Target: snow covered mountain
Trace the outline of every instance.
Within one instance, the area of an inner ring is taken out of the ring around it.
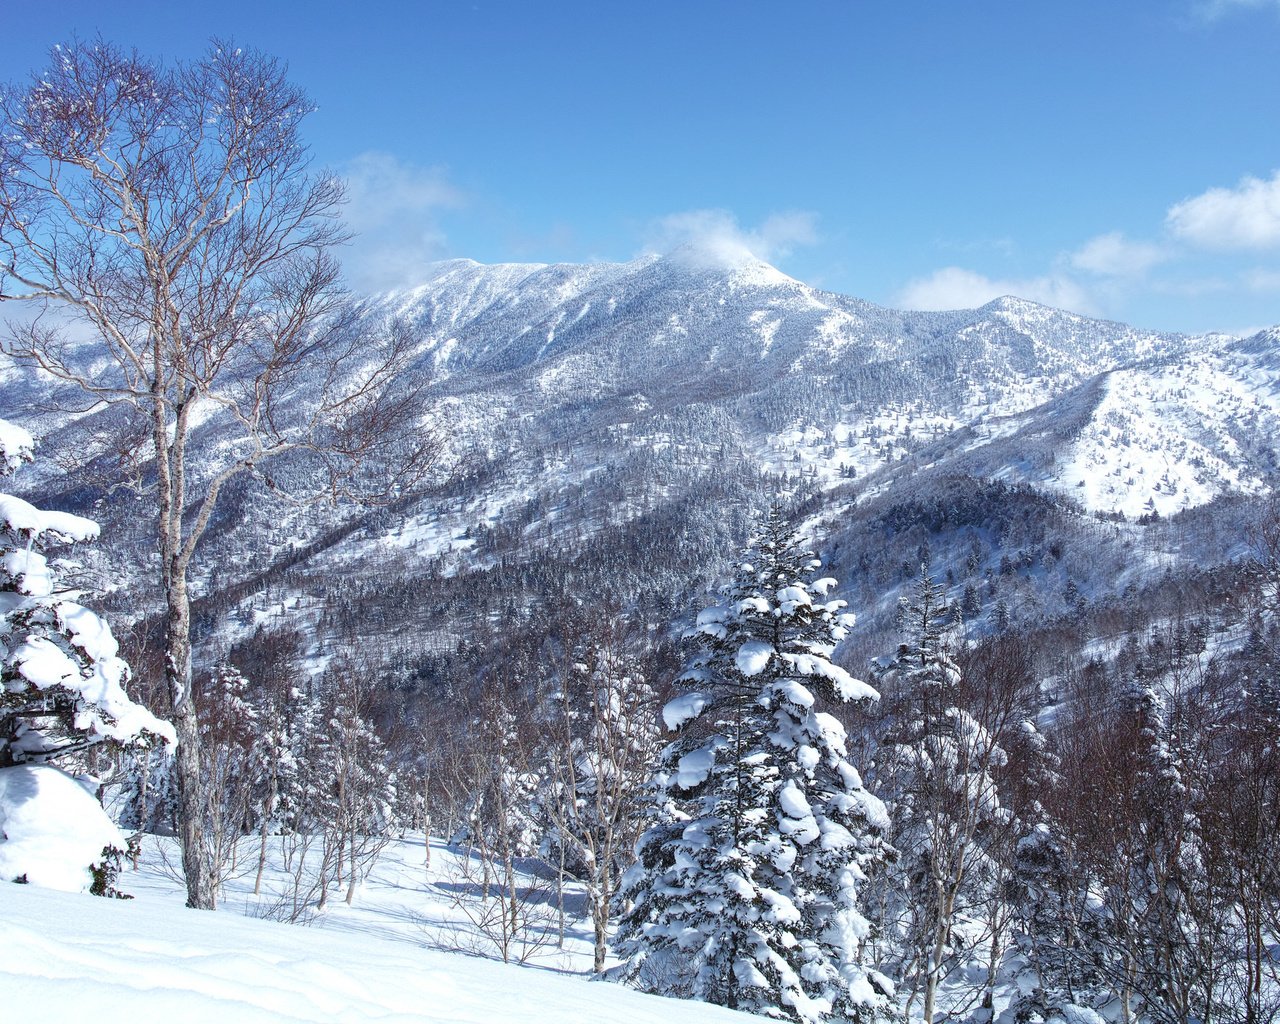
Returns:
[[[1009,415],[982,415],[922,451],[910,464],[911,473],[924,468],[1029,485],[1065,497],[1091,511],[1137,518],[1147,515],[1171,516],[1230,494],[1259,496],[1270,492],[1278,470],[1276,444],[1280,436],[1280,377],[1275,340],[1265,333],[1243,341],[1206,339],[1184,351],[1107,370],[1033,409]],[[905,466],[887,475],[902,477]]]
[[[520,378],[545,403],[656,393],[685,401],[763,392],[789,376],[806,375],[839,394],[841,401],[859,407],[883,398],[927,397],[956,411],[990,405],[1003,414],[1033,405],[1103,369],[1184,349],[1185,339],[1088,319],[1016,299],[999,299],[977,310],[952,313],[903,313],[808,287],[760,261],[711,266],[688,250],[627,263],[582,266],[480,265],[463,260],[437,265],[420,287],[367,302],[366,316],[407,320],[421,340],[424,356],[447,387],[463,394]]]
[[[303,626],[313,651],[325,649],[325,633],[377,638],[388,615],[408,615],[420,648],[440,653],[493,624],[500,607],[526,617],[555,597],[607,579],[617,598],[670,623],[720,574],[746,533],[750,508],[782,494],[812,515],[837,552],[836,574],[867,593],[899,585],[897,569],[928,534],[939,570],[951,567],[957,590],[1009,555],[1013,540],[970,516],[987,549],[976,567],[960,549],[975,539],[950,525],[910,523],[902,510],[941,501],[992,503],[993,485],[1032,495],[1075,537],[1096,528],[1097,517],[1160,518],[1269,494],[1276,470],[1280,335],[1275,329],[1250,339],[1160,334],[1004,297],[974,311],[900,312],[809,287],[756,260],[723,263],[687,249],[622,264],[485,266],[460,259],[429,268],[420,287],[358,302],[363,330],[407,326],[417,347],[415,372],[431,371],[436,421],[448,448],[436,483],[382,512],[281,505],[267,492],[237,485],[225,495],[201,560],[202,630],[227,642],[252,626],[286,619]],[[147,553],[147,507],[88,485],[78,468],[55,469],[29,483],[50,504],[95,515],[114,546],[112,576],[133,580]],[[25,412],[31,384],[0,381],[0,412],[34,426],[53,450],[72,451],[97,429],[94,417],[58,421]],[[1178,549],[1189,565],[1215,565],[1231,553],[1220,543],[1212,549]],[[1090,592],[1088,559],[1055,567]],[[136,615],[144,594],[128,583],[112,601]],[[213,419],[198,434],[196,452],[222,443]],[[419,649],[393,655],[430,676]]]

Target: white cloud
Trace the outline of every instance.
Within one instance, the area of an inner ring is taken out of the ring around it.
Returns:
[[[436,219],[441,211],[463,206],[463,194],[447,181],[442,170],[405,164],[389,153],[367,152],[355,158],[343,168],[349,199],[342,216],[356,236],[343,257],[352,285],[363,292],[416,284],[426,264],[447,255],[445,236]]]
[[[1280,171],[1274,171],[1268,179],[1246,176],[1234,188],[1212,188],[1168,207],[1163,230],[1135,240],[1119,230],[1095,235],[1071,250],[1062,251],[1039,272],[999,278],[953,264],[909,280],[890,301],[902,308],[927,310],[974,309],[1006,294],[1089,315],[1132,317],[1136,303],[1155,301],[1160,295],[1192,300],[1280,294],[1280,269],[1270,266],[1241,269],[1239,252],[1280,250]],[[1280,0],[1271,1],[1280,10]]]
[[[1166,216],[1166,225],[1175,236],[1204,247],[1214,249],[1258,249],[1280,246],[1280,172],[1276,172],[1268,181],[1247,175],[1234,189],[1213,188],[1199,195],[1184,200],[1171,207]]]
[[[718,264],[737,265],[753,257],[768,262],[785,257],[799,247],[815,244],[818,240],[815,214],[802,211],[783,212],[771,215],[753,230],[742,227],[735,216],[727,210],[710,209],[687,211],[666,216],[653,224],[646,239],[646,248],[665,253],[680,248]]]
[[[1066,276],[1055,274],[1026,279],[994,279],[976,272],[953,266],[940,269],[929,276],[910,280],[895,298],[895,304],[902,308],[916,310],[943,310],[975,308],[1002,296],[1011,295],[1074,312],[1089,313],[1094,311],[1093,303],[1083,288]]]
[[[1280,294],[1280,270],[1258,268],[1247,272],[1244,276],[1245,285],[1251,290],[1257,292],[1272,292]]]
[[[1128,240],[1121,232],[1111,232],[1093,238],[1067,257],[1071,266],[1079,270],[1105,277],[1139,277],[1154,266],[1171,258],[1173,254],[1169,249],[1152,243]]]
[[[1205,21],[1214,21],[1238,11],[1273,9],[1280,12],[1280,0],[1199,0],[1194,7],[1196,14]]]

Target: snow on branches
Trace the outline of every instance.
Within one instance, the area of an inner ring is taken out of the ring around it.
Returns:
[[[77,594],[61,589],[57,564],[45,554],[50,544],[90,541],[98,536],[98,526],[89,520],[62,512],[41,510],[14,495],[0,494],[0,609],[4,622],[0,653],[0,765],[64,760],[92,745],[109,742],[122,745],[173,740],[173,728],[130,699],[124,690],[129,668],[118,655],[118,645],[106,621],[74,599]],[[30,439],[26,432],[0,420],[0,445],[6,466],[29,457]]]
[[[649,991],[700,999],[801,1022],[874,1019],[884,1011],[891,984],[862,963],[871,927],[859,909],[859,889],[889,853],[882,837],[888,817],[846,757],[844,729],[834,717],[818,710],[818,701],[874,700],[877,692],[831,662],[832,651],[854,622],[841,601],[824,599],[835,581],[816,575],[821,565],[786,528],[776,509],[762,527],[753,564],[744,564],[718,604],[700,613],[692,635],[699,648],[680,681],[686,690],[667,705],[663,721],[678,734],[665,752],[654,785],[665,814],[638,842],[638,862],[624,881],[624,897],[633,902],[620,939],[628,980]]]

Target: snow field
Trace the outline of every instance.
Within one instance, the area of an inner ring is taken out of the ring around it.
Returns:
[[[581,1021],[614,1024],[713,1024],[756,1019],[707,1004],[676,1002],[607,983],[590,983],[589,927],[576,921],[563,951],[551,946],[537,966],[520,966],[430,947],[441,929],[458,923],[449,898],[459,854],[433,840],[431,871],[424,869],[421,837],[391,843],[351,907],[339,903],[312,917],[309,927],[245,918],[237,910],[269,909],[270,899],[252,903],[252,876],[233,878],[217,913],[187,910],[181,885],[165,866],[178,860],[172,841],[149,839],[140,872],[123,871],[120,886],[138,897],[130,901],[108,900],[13,884],[0,885],[0,923],[7,953],[0,961],[0,985],[8,1020],[93,1021],[100,1024],[179,1019],[185,1024],[259,1022],[364,1022],[434,1024],[561,1024]],[[271,885],[284,880],[283,864],[273,863]]]
[[[1090,510],[1119,511],[1132,518],[1155,512],[1166,517],[1184,509],[1207,503],[1226,489],[1258,494],[1263,488],[1264,467],[1254,464],[1234,436],[1240,420],[1256,419],[1268,424],[1268,434],[1279,428],[1275,379],[1256,380],[1257,373],[1218,358],[1199,356],[1179,366],[1153,371],[1136,369],[1114,372],[1107,380],[1105,395],[1084,431],[1067,449],[1049,483],[1069,493]]]

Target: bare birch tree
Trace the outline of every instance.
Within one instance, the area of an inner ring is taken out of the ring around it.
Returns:
[[[654,692],[637,666],[639,645],[631,631],[635,628],[616,612],[605,612],[591,627],[580,661],[568,667],[553,698],[558,717],[550,724],[553,742],[542,802],[553,831],[551,837],[562,865],[566,865],[586,890],[594,935],[593,971],[604,971],[615,899],[622,875],[645,823],[643,789],[662,745]]]
[[[313,173],[298,130],[312,106],[275,59],[215,42],[203,59],[170,67],[99,41],[54,48],[48,69],[0,93],[0,301],[23,301],[36,315],[6,327],[3,350],[86,395],[86,408],[112,406],[136,449],[139,477],[153,492],[159,572],[166,608],[165,673],[176,731],[181,835],[189,906],[213,907],[213,878],[202,834],[199,739],[193,702],[188,571],[224,485],[242,473],[266,474],[266,464],[285,453],[311,461],[320,488],[337,497],[360,487],[369,460],[394,454],[397,475],[377,481],[388,492],[422,471],[432,445],[403,443],[421,420],[421,388],[404,384],[409,354],[405,332],[362,338],[347,315],[332,247],[346,238],[337,216],[344,190],[335,176]],[[189,450],[195,428],[207,419],[223,424],[236,440],[213,461],[194,466]]]

